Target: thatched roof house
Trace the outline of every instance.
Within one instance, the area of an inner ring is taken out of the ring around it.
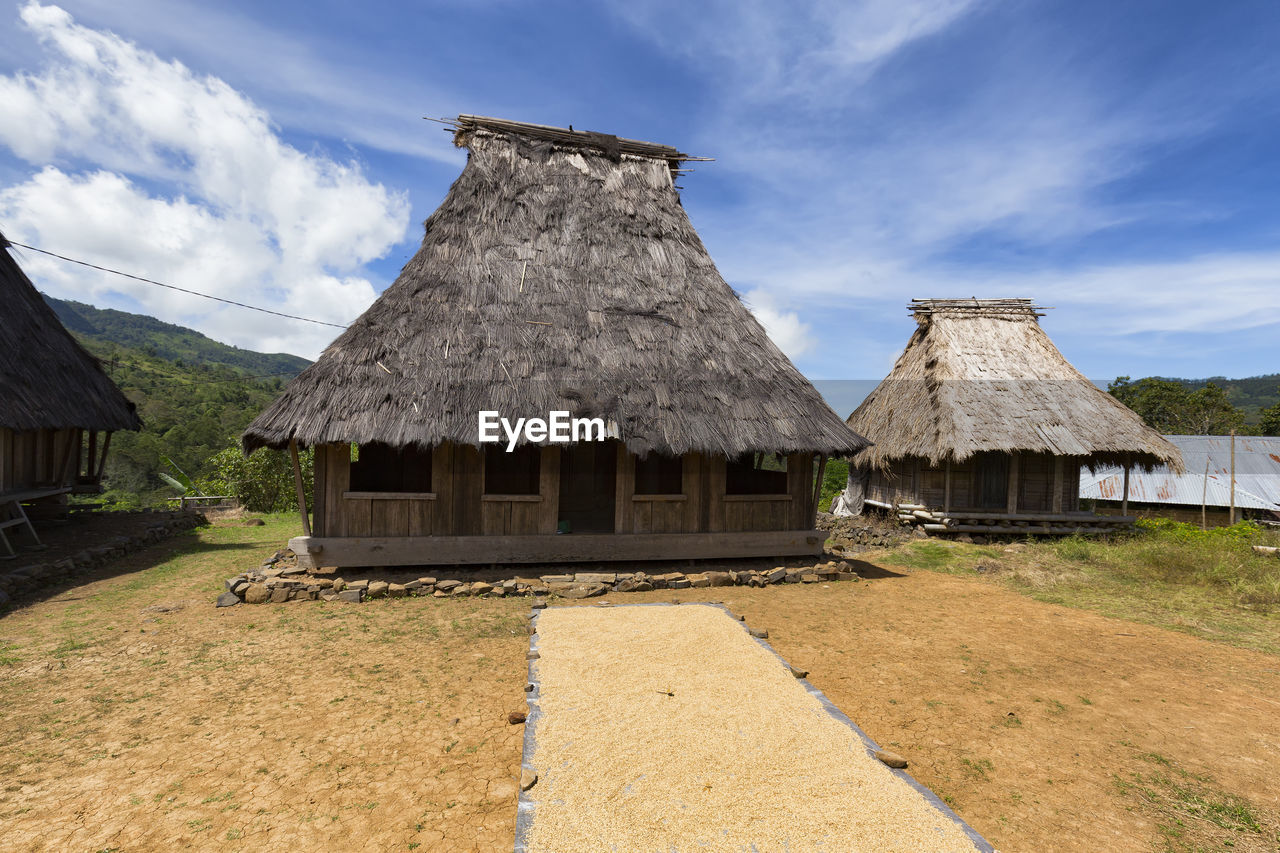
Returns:
[[[1161,465],[1181,468],[1180,452],[1127,408],[1088,380],[1068,363],[1039,325],[1040,311],[1027,299],[976,300],[928,300],[911,302],[917,328],[891,372],[846,421],[874,444],[857,454],[845,503],[856,506],[862,489],[869,503],[895,508],[931,527],[1043,527],[1062,533],[1092,519],[1078,512],[1078,472],[1081,465],[1114,464],[1148,469]]]
[[[55,498],[73,489],[96,490],[101,474],[108,441],[97,442],[100,434],[141,428],[134,407],[102,370],[101,366],[66,330],[12,256],[9,243],[0,234],[0,301],[4,306],[4,321],[0,325],[0,497],[40,493]]]
[[[671,147],[609,136],[463,115],[457,120],[455,142],[469,150],[468,164],[428,222],[421,247],[396,280],[244,433],[245,449],[305,445],[320,448],[327,476],[352,477],[343,467],[349,444],[388,449],[400,465],[409,450],[432,463],[428,497],[407,506],[424,520],[405,527],[398,507],[390,524],[349,523],[370,499],[385,514],[387,498],[342,497],[336,485],[315,495],[316,546],[328,549],[319,559],[330,564],[341,545],[318,539],[429,534],[437,551],[442,536],[550,534],[568,525],[576,535],[555,545],[556,558],[594,559],[617,550],[616,541],[592,544],[577,532],[670,534],[652,548],[628,543],[651,556],[697,556],[706,534],[722,531],[812,531],[811,466],[815,455],[850,453],[864,446],[782,353],[720,275],[681,205],[674,179],[688,156]],[[516,521],[487,505],[504,503],[493,489],[530,481],[522,461],[534,451],[504,453],[478,441],[477,414],[486,409],[513,419],[560,411],[604,421],[615,440],[567,449],[543,445],[537,494],[522,495]],[[734,466],[759,467],[766,453],[785,458],[790,486],[773,477],[771,507],[726,518],[721,499]],[[538,546],[447,552],[487,561],[545,557]],[[664,501],[636,498],[636,464],[640,478],[665,478]],[[776,535],[760,540],[770,554],[787,552]],[[415,545],[404,561],[430,562]],[[504,478],[491,469],[514,466],[522,473]],[[660,474],[656,472],[661,459],[676,460]],[[344,561],[362,558],[343,550]]]

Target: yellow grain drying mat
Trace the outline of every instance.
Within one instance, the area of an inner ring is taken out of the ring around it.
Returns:
[[[537,773],[537,782],[520,797],[516,853],[566,853],[570,851],[839,851],[972,851],[992,848],[933,796],[903,772],[890,769],[871,756],[873,745],[851,722],[724,609],[713,605],[565,607],[544,610],[535,618],[529,718],[525,736],[524,767]]]

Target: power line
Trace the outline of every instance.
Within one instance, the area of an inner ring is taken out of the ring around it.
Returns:
[[[7,244],[21,247],[69,262],[156,286],[209,299],[231,305],[285,318],[338,328],[347,328],[347,326],[284,313],[247,304],[163,283],[73,258],[18,242],[6,239]]]

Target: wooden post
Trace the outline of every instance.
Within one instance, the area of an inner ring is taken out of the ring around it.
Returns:
[[[1007,504],[1007,513],[1012,515],[1017,513],[1018,499],[1019,465],[1019,453],[1012,452],[1009,466]]]
[[[108,431],[104,437],[102,447],[96,469],[93,478],[95,483],[100,483],[102,478],[108,451],[113,433]]]
[[[305,536],[311,537],[311,527],[308,515],[305,493],[296,440],[291,438],[289,444],[289,448],[293,469],[296,494],[303,532]]]
[[[1233,428],[1230,433],[1230,496],[1229,525],[1235,524],[1235,502],[1236,480],[1235,447],[1235,431]]]
[[[813,493],[813,498],[811,503],[812,511],[810,514],[810,524],[815,523],[823,482],[827,457],[826,455],[819,454],[816,477]]]
[[[1063,456],[1057,455],[1054,458],[1051,485],[1052,492],[1051,497],[1051,511],[1055,514],[1063,513],[1063,491],[1065,484],[1065,465]]]
[[[1128,516],[1128,509],[1130,478],[1130,474],[1131,462],[1130,457],[1126,455],[1124,467],[1123,481],[1122,516]]]
[[[1207,530],[1207,487],[1209,468],[1209,454],[1206,454],[1205,470],[1203,475],[1202,496],[1202,520],[1201,525],[1203,530]]]
[[[952,461],[949,455],[945,462],[944,489],[944,500],[943,511],[944,517],[949,515],[952,501]]]

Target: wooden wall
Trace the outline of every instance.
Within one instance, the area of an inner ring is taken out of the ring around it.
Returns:
[[[947,474],[945,466],[934,467],[924,460],[897,460],[888,471],[873,471],[869,477],[865,497],[885,503],[916,503],[938,510],[948,507],[958,510],[977,510],[979,464],[975,456],[962,463],[952,464],[950,474],[950,502],[947,501]],[[1017,505],[1019,513],[1054,513],[1079,511],[1079,474],[1081,465],[1078,460],[1044,454],[1020,453],[1017,457]]]
[[[0,491],[18,491],[41,487],[69,487],[75,484],[81,457],[82,432],[78,429],[17,431],[0,428]]]
[[[448,444],[432,449],[432,492],[415,494],[354,492],[350,488],[350,447],[343,444],[316,447],[312,530],[315,537],[373,537],[555,534],[558,522],[560,449],[549,446],[542,449],[538,495],[483,495],[485,455],[472,447]],[[693,453],[683,457],[681,493],[666,495],[635,495],[635,456],[620,446],[616,458],[614,525],[615,533],[690,533],[728,531],[811,530],[814,524],[813,455],[796,453],[787,458],[787,492],[783,494],[725,495],[726,459]]]

